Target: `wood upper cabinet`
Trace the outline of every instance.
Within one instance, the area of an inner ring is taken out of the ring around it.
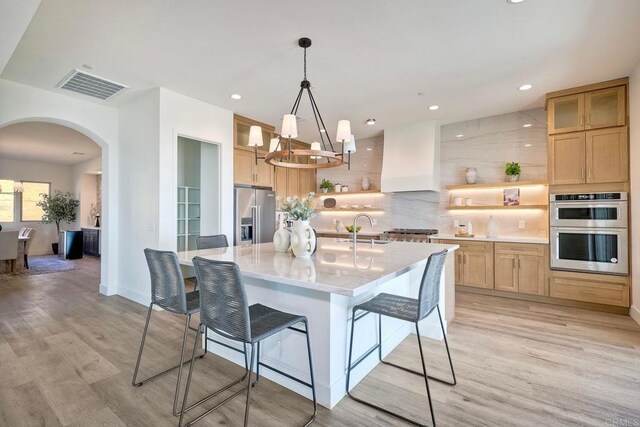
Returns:
[[[545,278],[547,254],[547,246],[537,244],[495,243],[495,289],[498,290],[516,292],[537,295],[548,295]]]
[[[592,183],[625,182],[629,180],[629,159],[628,134],[627,127],[618,128],[614,128],[595,130],[586,132],[586,183]]]
[[[255,185],[265,187],[274,187],[274,176],[273,178],[274,171],[274,167],[268,164],[263,160],[258,160],[257,166],[254,159],[254,168],[256,176],[255,181]]]
[[[275,128],[272,126],[252,119],[237,115],[234,115],[234,148],[253,151],[253,147],[248,147],[250,127],[253,126],[259,126],[262,128],[263,146],[257,148],[262,153],[268,152],[270,141],[274,136]]]
[[[585,129],[594,129],[620,126],[624,126],[626,121],[626,104],[625,85],[616,87],[598,90],[585,93]]]
[[[254,155],[251,151],[247,151],[235,149],[234,152],[234,183],[244,185],[254,185],[255,174],[254,171]]]
[[[554,135],[549,137],[548,152],[548,175],[550,184],[580,184],[585,182],[585,161],[586,157],[585,136],[585,132],[579,132],[570,134]]]
[[[620,126],[626,125],[626,85],[617,86],[562,96],[548,98],[548,130],[550,135],[571,132]]]
[[[552,134],[584,130],[584,94],[576,94],[555,98],[549,99],[548,108],[548,124],[549,134]]]

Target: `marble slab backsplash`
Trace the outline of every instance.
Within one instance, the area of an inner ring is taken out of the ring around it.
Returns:
[[[382,194],[347,194],[336,196],[337,206],[369,205],[383,209],[366,213],[378,221],[373,230],[380,232],[394,228],[435,228],[444,234],[454,234],[453,220],[457,218],[460,222],[473,221],[475,235],[484,235],[490,215],[494,215],[498,223],[498,236],[547,237],[548,212],[544,210],[492,211],[451,211],[447,209],[452,196],[472,198],[474,204],[501,204],[502,190],[475,190],[471,192],[449,192],[444,186],[465,183],[464,172],[469,166],[478,169],[478,182],[499,182],[505,180],[504,171],[505,163],[513,161],[520,163],[522,170],[521,181],[546,181],[547,168],[546,157],[546,113],[543,108],[448,124],[441,127],[441,193],[421,192]],[[362,177],[368,176],[372,189],[379,189],[381,172],[384,139],[380,136],[357,141],[357,152],[352,155],[352,163],[350,172],[346,167],[318,170],[317,185],[324,179],[349,185],[351,192],[361,190]],[[319,212],[311,224],[318,230],[334,230],[334,218],[347,225],[351,224],[358,211],[342,209],[335,211]],[[546,187],[521,188],[521,204],[546,204]],[[366,221],[362,221],[363,231],[370,228]],[[519,221],[525,221],[525,229],[519,229]]]

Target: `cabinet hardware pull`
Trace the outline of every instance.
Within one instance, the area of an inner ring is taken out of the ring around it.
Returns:
[[[583,114],[580,118],[580,126],[583,126],[584,124],[584,116]]]
[[[587,125],[588,125],[592,124],[590,123],[591,119],[591,114],[588,114],[587,119]]]
[[[589,167],[588,170],[588,179],[590,180],[592,177],[591,167]]]
[[[584,174],[585,176],[585,171],[583,166],[581,169],[581,179],[584,179],[585,178]]]

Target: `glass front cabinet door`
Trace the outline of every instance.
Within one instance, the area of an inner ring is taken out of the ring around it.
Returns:
[[[585,129],[594,129],[621,126],[625,125],[626,105],[625,86],[620,86],[585,93]]]
[[[584,100],[585,94],[576,94],[555,98],[549,99],[548,110],[548,124],[549,134],[572,132],[584,130]]]

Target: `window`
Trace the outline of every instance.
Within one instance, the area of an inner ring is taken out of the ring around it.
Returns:
[[[14,205],[15,197],[13,192],[14,180],[6,180],[0,179],[0,222],[14,222]]]
[[[30,182],[25,181],[23,184],[23,191],[21,195],[21,222],[32,221],[41,221],[44,214],[42,208],[36,205],[41,199],[43,194],[50,195],[50,183]]]

